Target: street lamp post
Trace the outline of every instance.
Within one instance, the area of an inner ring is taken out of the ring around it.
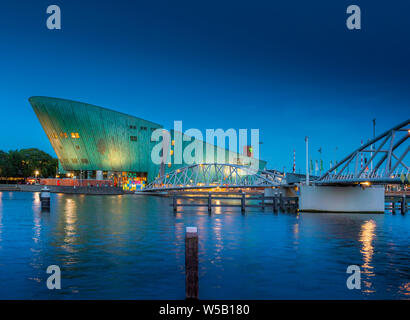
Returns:
[[[306,147],[306,185],[309,185],[309,163],[308,146],[308,136],[305,137]]]
[[[373,119],[373,140],[375,137],[375,133],[376,119]],[[372,160],[370,165],[371,167],[371,173],[373,169],[373,160]],[[372,150],[374,150],[374,144],[372,144],[371,149]],[[373,156],[373,152],[371,152],[371,159]]]

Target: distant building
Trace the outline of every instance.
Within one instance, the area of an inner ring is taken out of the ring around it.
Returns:
[[[137,183],[151,181],[160,174],[169,172],[187,164],[174,165],[172,160],[161,166],[152,162],[151,157],[152,148],[159,142],[151,141],[151,132],[163,127],[159,124],[119,112],[88,104],[64,99],[45,97],[31,97],[29,100],[58,158],[61,171],[69,172],[73,175],[85,179],[112,179],[117,184],[123,185],[132,182]],[[171,130],[171,138],[170,155],[173,156],[173,141],[175,133]],[[183,141],[182,148],[184,149],[190,142]],[[260,167],[265,168],[266,162],[260,161]],[[204,158],[208,161],[206,151],[204,146]],[[215,156],[217,153],[217,147],[213,146],[215,150]],[[236,159],[233,163],[239,163]],[[228,150],[224,151],[229,154]]]

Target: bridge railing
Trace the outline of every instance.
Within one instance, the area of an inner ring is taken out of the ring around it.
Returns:
[[[179,168],[160,177],[155,180],[146,187],[144,191],[159,190],[215,188],[218,187],[227,188],[277,186],[283,183],[285,177],[279,174],[262,170],[255,170],[249,167],[240,165],[230,164],[206,163],[208,164],[197,164]]]
[[[406,162],[410,147],[408,144],[410,135],[410,120],[407,120],[390,129],[362,145],[323,174],[315,183],[322,183],[332,181],[352,181],[356,180],[359,182],[365,179],[376,181],[392,181],[396,183],[404,178],[408,177],[410,171],[410,167]]]

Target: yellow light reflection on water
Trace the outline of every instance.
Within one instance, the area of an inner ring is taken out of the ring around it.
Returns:
[[[33,225],[34,223],[33,232],[34,230],[33,239],[34,243],[38,243],[40,240],[41,231],[42,227],[41,223],[40,214],[39,210],[35,210],[33,213]]]
[[[76,240],[76,235],[77,231],[76,227],[77,219],[77,207],[76,203],[73,199],[67,198],[69,199],[66,199],[64,214],[65,222],[64,232],[65,232],[64,240],[64,244],[62,247],[66,250],[70,252],[75,252],[74,248],[72,246]]]
[[[410,282],[406,282],[408,283],[405,283],[399,287],[399,293],[400,293],[406,296],[410,296]]]
[[[224,244],[222,234],[222,220],[219,218],[215,218],[213,226],[212,225],[213,236],[215,243],[213,253],[213,258],[209,260],[213,265],[217,265],[223,272],[224,268],[222,262],[223,254],[222,256],[222,251],[224,248]]]
[[[216,214],[221,214],[223,213],[222,208],[223,207],[214,207],[213,210],[214,208],[213,213]],[[221,205],[221,201],[219,200],[215,200],[215,204],[217,205]]]
[[[374,220],[369,220],[364,223],[361,227],[360,235],[359,240],[362,244],[362,248],[360,252],[362,253],[363,258],[362,273],[366,276],[363,280],[363,285],[364,283],[365,288],[362,292],[369,293],[376,292],[372,287],[371,277],[375,276],[373,269],[372,262],[374,250],[373,242],[375,235],[376,224]]]
[[[40,193],[38,192],[34,192],[33,195],[33,206],[37,206],[41,203],[40,198]]]
[[[298,239],[299,233],[299,223],[295,223],[293,226],[293,233],[296,239],[297,237]]]

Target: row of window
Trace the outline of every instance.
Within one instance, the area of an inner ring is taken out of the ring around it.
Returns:
[[[53,138],[55,139],[59,138],[59,137],[64,139],[68,138],[68,134],[66,132],[62,132],[58,135],[57,133],[51,133],[49,136],[49,138]],[[72,139],[79,139],[80,137],[79,133],[77,132],[71,132],[71,134],[70,134]]]
[[[145,131],[149,130],[147,129],[149,128],[145,126],[141,126],[140,129],[140,130]],[[129,128],[132,129],[137,129],[137,126],[135,125],[129,125]],[[152,132],[153,131],[154,131],[158,128],[152,128],[154,127],[150,128]]]

